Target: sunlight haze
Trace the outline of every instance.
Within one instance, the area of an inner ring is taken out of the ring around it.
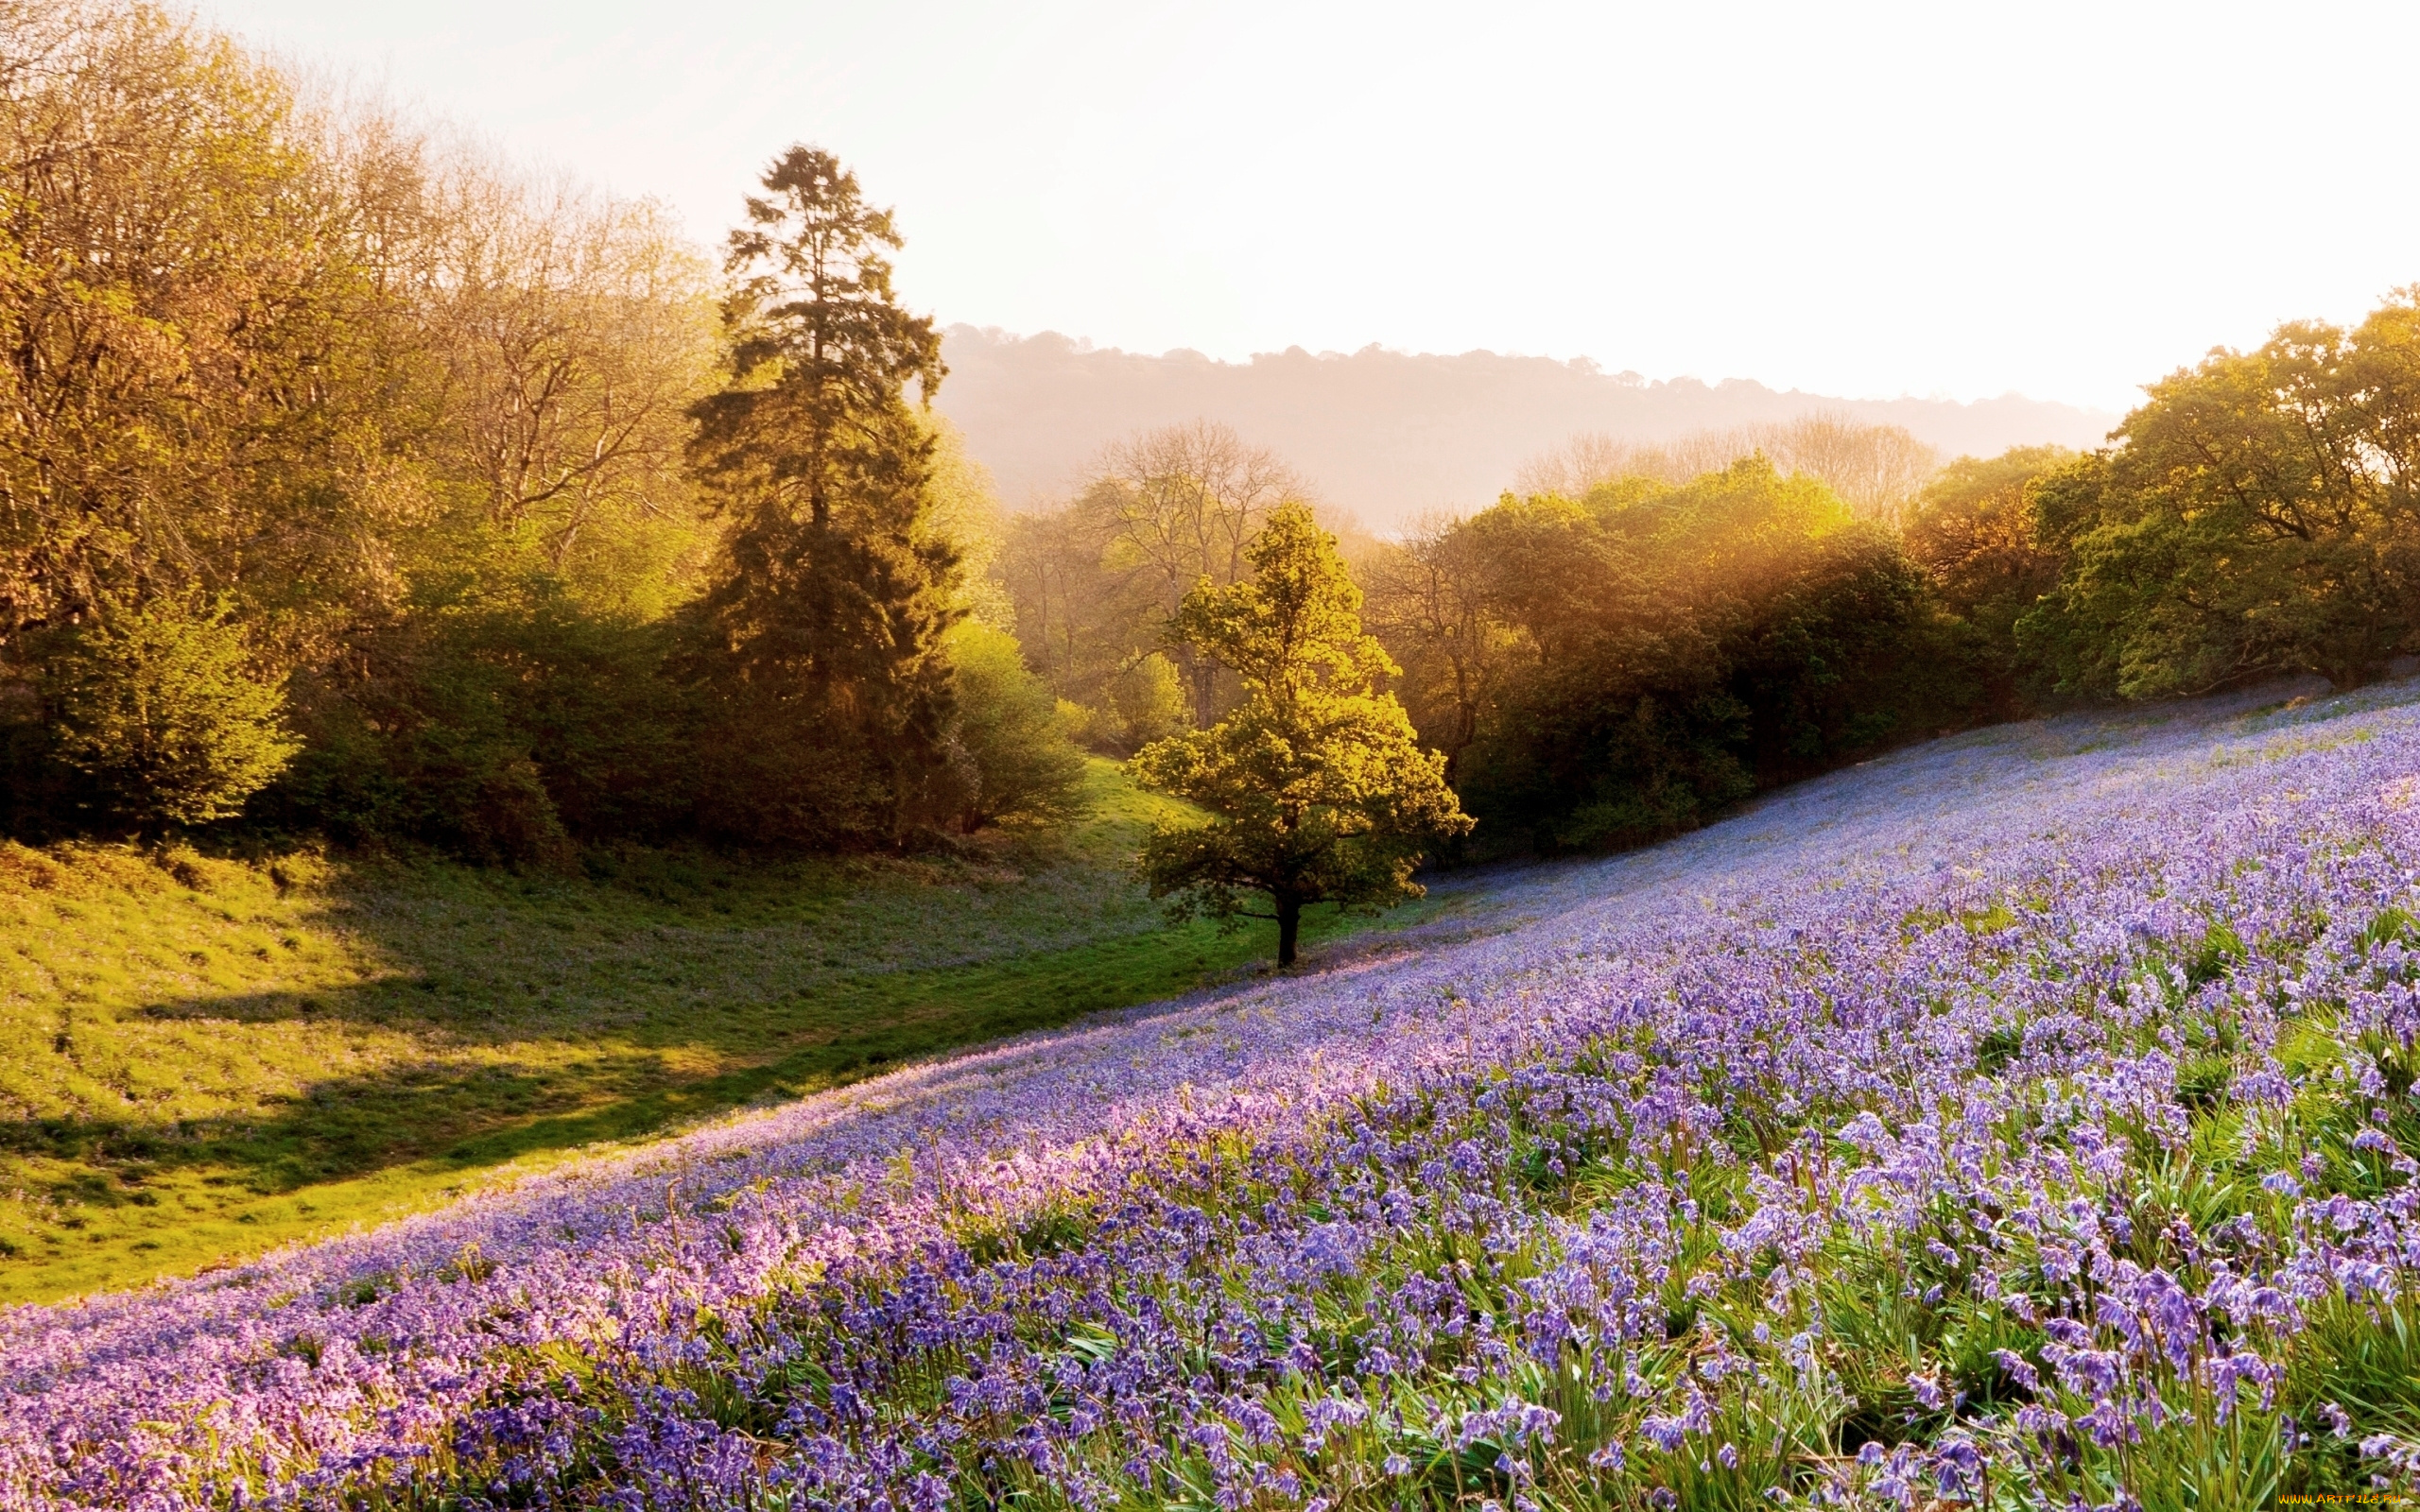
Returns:
[[[2144,381],[2294,317],[2351,318],[2420,273],[2420,201],[2402,190],[2411,146],[2408,60],[2420,52],[2420,11],[2401,7],[1461,7],[698,4],[329,6],[317,0],[218,0],[201,12],[251,40],[477,129],[507,151],[674,204],[700,240],[717,240],[764,160],[793,139],[832,148],[901,216],[903,292],[944,321],[1064,335],[1143,352],[1185,347],[1228,359],[1289,347],[1582,355],[1651,376],[1742,377],[1848,397],[2027,395],[2122,411]]]

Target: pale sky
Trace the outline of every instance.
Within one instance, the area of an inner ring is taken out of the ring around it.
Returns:
[[[2122,410],[2144,383],[2220,344],[2254,345],[2285,318],[2353,318],[2420,270],[2420,5],[1651,5],[950,4],[453,0],[202,0],[204,19],[482,132],[510,154],[672,204],[700,241],[717,241],[763,162],[794,139],[839,153],[908,236],[899,279],[908,302],[942,318],[1152,352],[1185,346],[1227,359],[1288,347],[1582,355],[1651,376],[1745,377],[1848,397],[2030,395]]]

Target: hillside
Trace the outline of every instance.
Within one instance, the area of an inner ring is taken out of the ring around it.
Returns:
[[[1971,732],[1802,785],[1653,851],[1500,879],[1504,929],[1475,938],[1404,936],[1404,950],[1015,1040],[574,1168],[393,1228],[179,1286],[0,1321],[0,1493],[29,1505],[185,1507],[337,1486],[396,1508],[489,1502],[556,1506],[1092,1504],[1464,1506],[1480,1497],[1578,1508],[1924,1503],[2240,1508],[2420,1477],[2420,1120],[2411,1099],[2420,1026],[2420,686],[2315,700],[2308,687]]]
[[[1651,382],[1579,364],[1477,352],[1449,356],[1366,350],[1348,355],[1289,350],[1231,364],[1183,352],[1154,356],[1080,345],[1053,333],[1023,337],[960,325],[949,328],[943,352],[951,369],[936,404],[964,434],[970,454],[990,468],[1011,508],[1064,496],[1105,443],[1142,428],[1202,419],[1228,423],[1253,443],[1272,448],[1312,480],[1322,501],[1383,530],[1431,509],[1462,512],[1492,501],[1524,461],[1589,430],[1644,443],[1787,420],[1816,411],[1844,412],[1865,422],[1899,425],[1947,455],[1992,455],[2016,444],[2099,445],[2118,417],[2014,396],[1967,404],[1938,400],[1841,401],[1731,378],[1711,386],[1691,378]]]
[[[1172,929],[1127,871],[1142,826],[1166,802],[1134,792],[1113,763],[1093,763],[1094,816],[1072,833],[955,858],[752,861],[702,851],[593,851],[582,875],[295,854],[248,861],[115,847],[0,848],[0,1096],[10,1115],[0,1168],[0,1301],[42,1298],[248,1257],[280,1243],[421,1207],[476,1185],[507,1162],[528,1169],[592,1143],[645,1137],[699,1117],[848,1082],[921,1055],[1179,992],[1270,954],[1265,930],[1222,936],[1205,923]],[[1351,923],[1325,917],[1316,926],[1328,938]]]

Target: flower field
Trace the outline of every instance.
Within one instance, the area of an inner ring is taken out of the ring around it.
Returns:
[[[2410,686],[2262,712],[2257,697],[1982,731],[1808,784],[1656,851],[1507,881],[1515,927],[1028,1039],[739,1120],[397,1226],[153,1290],[0,1316],[0,1507],[1725,1507],[1801,1503],[2260,1509],[2283,1493],[2420,1487],[2420,705]]]

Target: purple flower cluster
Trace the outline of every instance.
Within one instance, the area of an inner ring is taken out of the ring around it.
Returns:
[[[0,1507],[1113,1507],[1739,1506],[1756,1503],[2254,1507],[2282,1489],[2358,1489],[2420,1475],[2420,712],[2392,691],[2263,715],[2242,701],[1989,730],[1816,782],[1655,852],[1507,881],[1496,931],[1012,1042],[488,1194],[430,1217],[147,1291],[0,1316]]]

